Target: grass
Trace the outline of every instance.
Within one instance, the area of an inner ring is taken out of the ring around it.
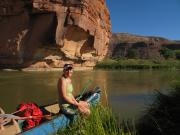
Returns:
[[[111,59],[107,59],[103,61],[96,64],[95,68],[98,69],[180,69],[180,61],[178,60],[162,60],[164,61],[150,60],[134,59],[130,59],[120,60],[122,59],[116,60]]]
[[[109,107],[105,107],[101,105],[100,105],[97,107],[92,109],[91,114],[90,116],[82,118],[82,117],[77,120],[74,124],[63,130],[61,130],[57,133],[60,135],[91,135],[95,134],[102,135],[136,135],[136,131],[133,129],[136,129],[128,126],[129,125],[128,122],[122,122],[120,125],[119,120],[118,118],[117,118]]]

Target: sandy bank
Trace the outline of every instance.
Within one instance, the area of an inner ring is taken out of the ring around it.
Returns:
[[[43,71],[61,71],[64,69],[62,68],[23,68],[21,69],[2,69],[2,71],[31,71],[29,72],[34,71],[38,72]],[[93,67],[74,67],[74,70],[76,71],[80,71],[83,70],[81,71],[86,70],[93,70]]]

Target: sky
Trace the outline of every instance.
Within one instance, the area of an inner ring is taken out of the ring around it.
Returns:
[[[112,32],[115,33],[128,33],[135,34],[143,36],[154,36],[163,37],[172,40],[180,40],[180,0],[106,0],[106,4],[109,9],[110,13],[111,22],[112,28]]]

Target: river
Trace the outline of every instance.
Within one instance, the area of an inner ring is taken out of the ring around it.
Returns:
[[[132,70],[129,71],[125,70],[89,70],[87,71],[75,71],[72,78],[75,91],[75,93],[78,93],[86,87],[88,82],[92,80],[91,84],[88,87],[92,90],[95,86],[99,86],[102,90],[102,102],[106,103],[108,99],[108,104],[111,106],[115,113],[124,118],[135,118],[139,116],[145,109],[148,104],[152,102],[155,90],[159,90],[163,92],[167,92],[168,87],[169,88],[172,81],[180,78],[179,75],[180,71],[166,71],[154,70],[156,71],[142,70],[138,71]],[[15,111],[17,105],[23,102],[34,102],[40,105],[46,104],[57,100],[57,81],[62,72],[61,71],[31,72],[22,72],[14,71],[10,72],[0,71],[0,106],[8,113]]]

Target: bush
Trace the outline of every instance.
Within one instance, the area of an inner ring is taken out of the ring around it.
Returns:
[[[172,85],[174,85],[169,94],[165,94],[158,91],[157,91],[155,100],[149,107],[146,111],[144,115],[140,118],[138,122],[137,121],[136,130],[138,131],[138,135],[180,135],[179,126],[180,128],[180,99],[179,101],[180,95],[180,83],[178,82],[176,82]]]
[[[176,59],[180,59],[180,50],[176,50],[174,51],[175,53]]]
[[[164,58],[167,59],[171,58],[175,58],[175,52],[172,50],[164,47],[160,50],[160,54],[163,55]]]

